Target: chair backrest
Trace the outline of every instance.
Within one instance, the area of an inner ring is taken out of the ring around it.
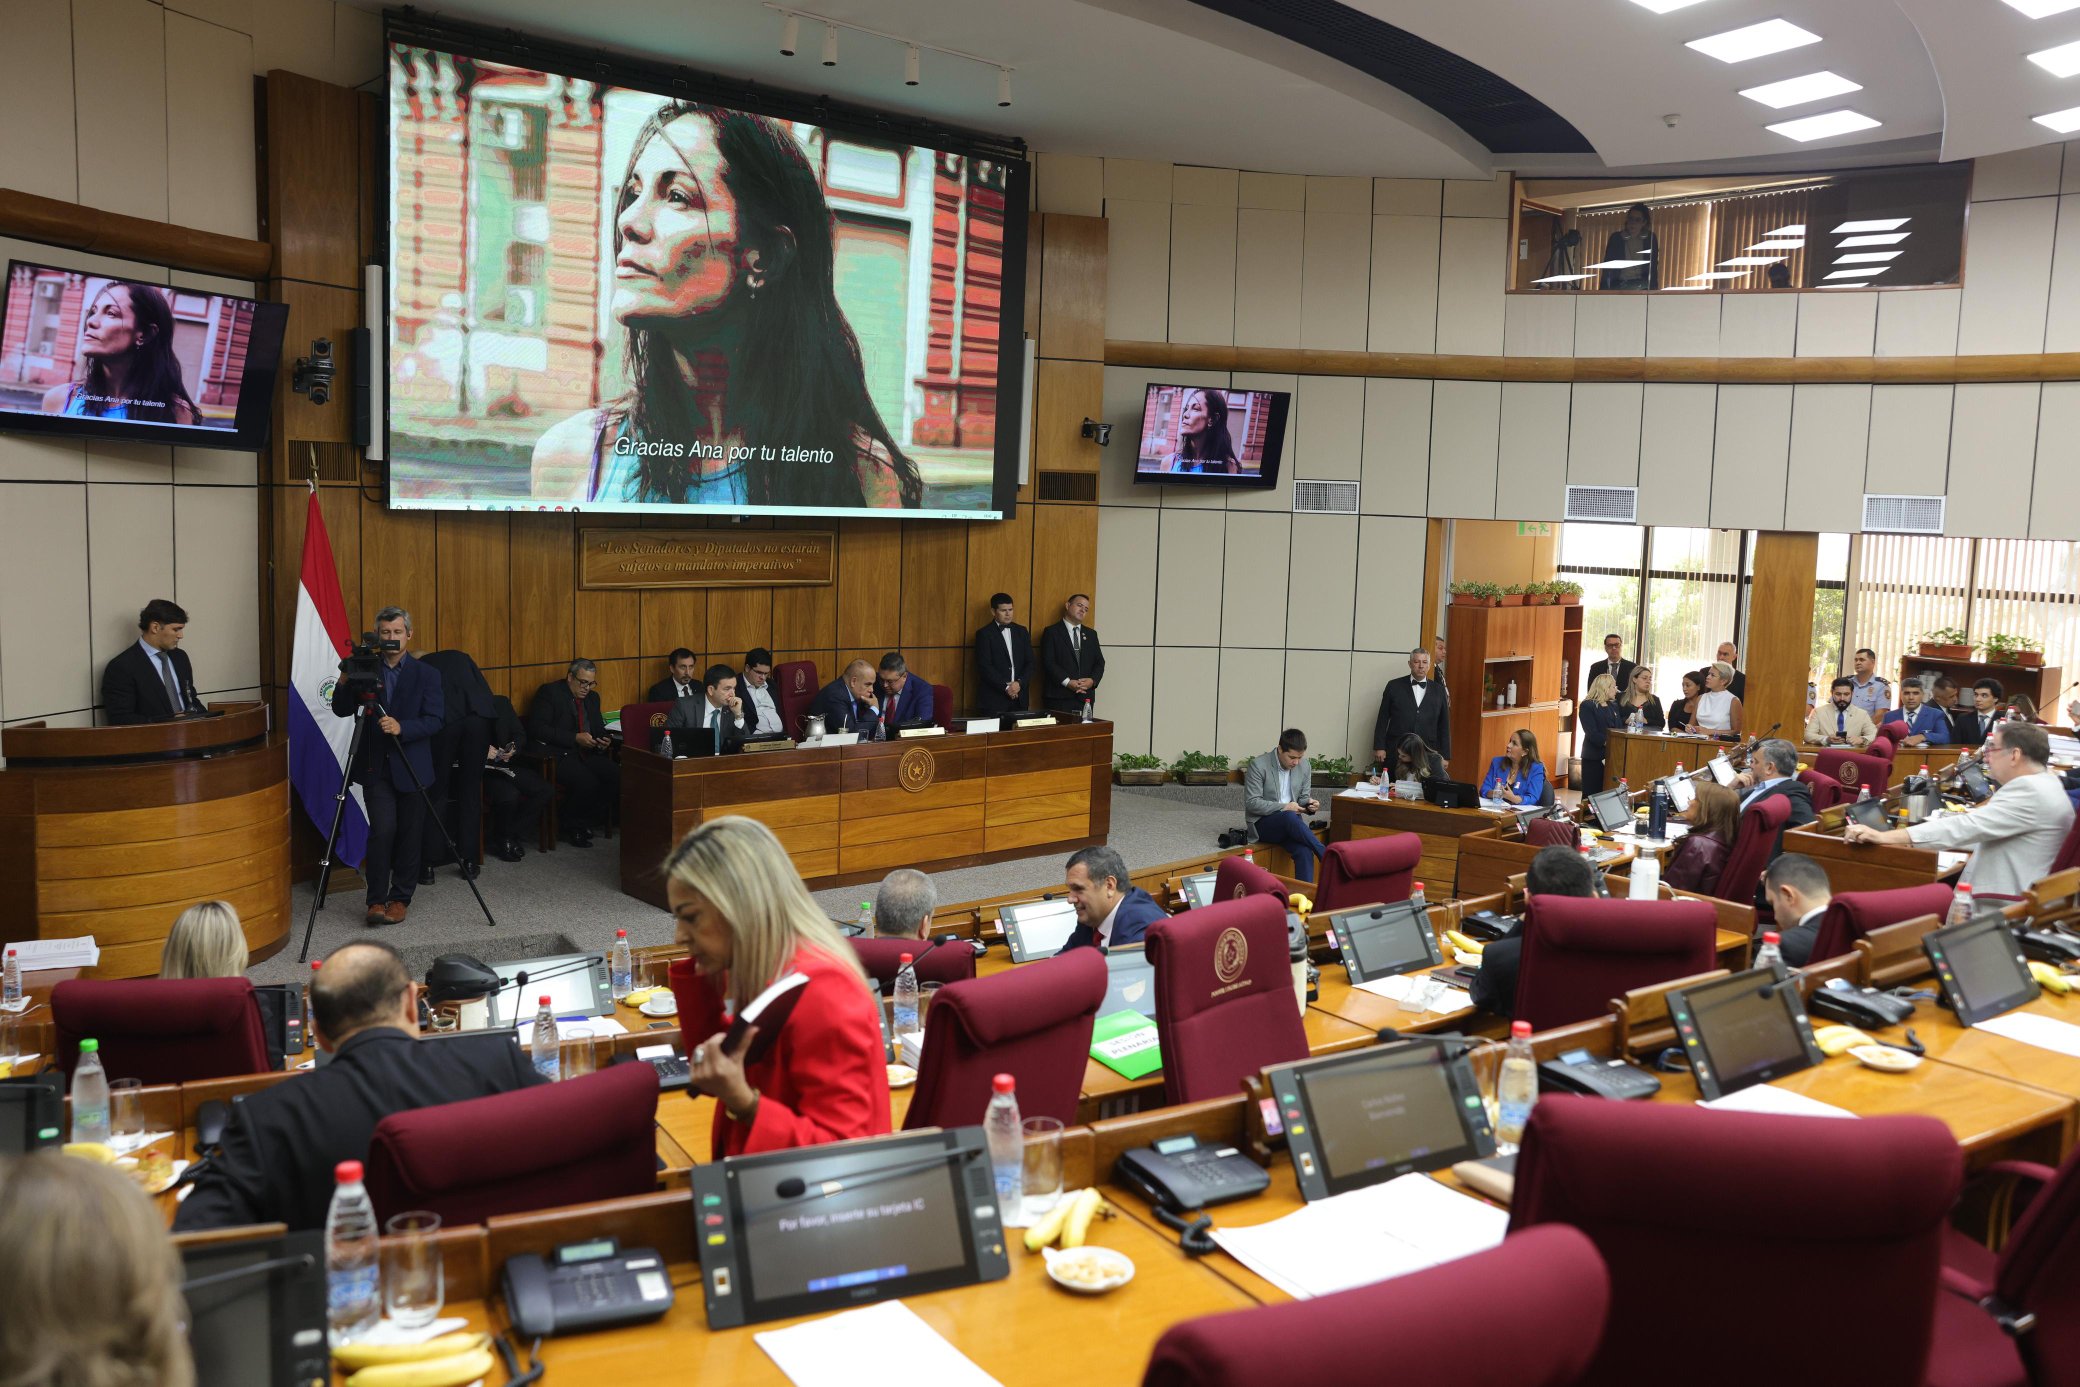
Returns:
[[[1307,1058],[1309,1051],[1289,961],[1285,912],[1282,902],[1263,894],[1228,900],[1150,924],[1144,945],[1155,972],[1157,1030],[1163,1065],[1166,1105],[1235,1095],[1242,1078],[1268,1065]]]
[[[674,705],[673,701],[659,700],[626,704],[621,707],[620,725],[625,743],[641,749],[655,751],[666,729],[666,722]]]
[[[1225,857],[1218,863],[1213,891],[1213,901],[1228,901],[1248,896],[1263,895],[1275,897],[1283,908],[1288,898],[1288,890],[1276,875],[1238,854]]]
[[[1593,1244],[1577,1231],[1555,1226],[1530,1230],[1492,1249],[1408,1275],[1334,1294],[1187,1320],[1171,1326],[1155,1344],[1142,1387],[1256,1387],[1277,1382],[1359,1383],[1381,1381],[1382,1351],[1390,1353],[1394,1381],[1472,1387],[1568,1387],[1588,1381],[1583,1375],[1602,1337],[1609,1305],[1608,1280]],[[1482,1320],[1477,1351],[1470,1351],[1462,1320],[1468,1306],[1494,1302],[1501,1287],[1506,1287],[1508,1312]]]
[[[1714,897],[1752,906],[1764,870],[1776,854],[1777,846],[1791,813],[1791,802],[1783,795],[1772,795],[1758,801],[1741,813],[1736,838],[1722,866]]]
[[[392,1113],[378,1124],[370,1141],[365,1180],[378,1217],[421,1208],[439,1214],[445,1225],[480,1223],[493,1216],[646,1193],[656,1189],[655,1119],[658,1096],[657,1075],[651,1064],[625,1061],[584,1077],[473,1099]]]
[[[1997,1259],[1994,1290],[2007,1305],[2036,1315],[2036,1327],[2019,1340],[2035,1383],[2080,1382],[2080,1150],[2067,1156],[2050,1184],[2039,1190],[2011,1232]]]
[[[1421,837],[1414,833],[1396,833],[1330,844],[1324,855],[1315,896],[1315,909],[1331,911],[1374,902],[1387,903],[1409,899],[1422,850]]]
[[[1096,949],[1073,949],[1064,954],[985,977],[947,984],[939,990],[929,1009],[917,1085],[904,1123],[906,1130],[929,1126],[959,1127],[979,1124],[992,1096],[992,1079],[998,1072],[1014,1075],[1022,1116],[1052,1116],[1068,1124],[1075,1123],[1096,1015],[1107,994],[1108,972],[1103,955]]]
[[[934,724],[951,733],[956,709],[953,690],[950,686],[935,683],[931,685],[934,702]]]
[[[975,977],[977,956],[965,940],[934,946],[929,940],[874,937],[860,937],[849,940],[867,975],[881,984],[884,996],[889,996],[903,953],[911,953],[919,984],[960,982]]]
[[[2075,823],[2069,831],[2053,861],[2050,871],[2054,873],[2080,866],[2080,816],[2076,816]]]
[[[1856,941],[1869,935],[1875,929],[1931,914],[1944,918],[1950,908],[1953,892],[1948,884],[1939,882],[1894,889],[1834,894],[1821,919],[1810,958],[1813,963],[1853,952]]]
[[[1812,802],[1817,812],[1832,808],[1847,798],[1854,799],[1853,794],[1845,796],[1843,788],[1838,781],[1815,770],[1801,770],[1796,773],[1797,779],[1808,786]]]
[[[1580,841],[1580,828],[1574,821],[1541,818],[1532,820],[1526,826],[1525,833],[1526,841],[1534,847],[1562,846],[1572,850],[1578,848]]]
[[[1829,749],[1817,752],[1814,757],[1814,771],[1818,776],[1835,781],[1840,788],[1836,798],[1837,802],[1854,800],[1863,788],[1868,787],[1874,796],[1883,796],[1887,790],[1891,769],[1891,757],[1841,749]],[[1815,810],[1821,807],[1816,797]]]
[[[81,1039],[94,1038],[109,1079],[134,1078],[150,1085],[263,1073],[271,1067],[253,984],[246,978],[172,979],[74,980],[56,984],[51,993],[51,1008],[59,1061],[68,1079],[76,1066]]]
[[[775,701],[785,732],[793,739],[801,736],[801,718],[810,708],[822,686],[814,660],[797,660],[775,664],[771,681]]]
[[[1538,1102],[1517,1159],[1511,1233],[1555,1223],[1572,1225],[1592,1239],[1608,1267],[1612,1302],[1634,1312],[1611,1316],[1586,1382],[1618,1383],[1664,1376],[1678,1362],[1685,1387],[1733,1387],[1786,1377],[1785,1365],[1799,1365],[1801,1379],[1819,1380],[1829,1355],[1849,1353],[1858,1387],[1919,1387],[1929,1357],[1945,1220],[1962,1182],[1963,1157],[1941,1122],[1926,1116],[1873,1117],[1853,1122],[1556,1096]],[[1700,1338],[1692,1315],[1649,1312],[1677,1284],[1687,1304],[1755,1307],[1762,1288],[1807,1282],[1817,1273],[1827,1284],[1825,1313],[1771,1316],[1769,1333]],[[1883,1328],[1844,1339],[1846,1327]],[[1811,1260],[1824,1249],[1824,1272]]]
[[[1909,724],[1902,720],[1895,719],[1881,724],[1878,735],[1866,750],[1870,755],[1880,757],[1890,762],[1895,759],[1899,748],[1912,733]]]
[[[1890,987],[1927,975],[1929,968],[1922,942],[1926,935],[1942,926],[1945,917],[1933,914],[1874,929],[1864,938],[1855,941],[1854,948],[1864,959],[1859,978],[1866,986]]]
[[[1654,901],[1534,895],[1527,899],[1514,1016],[1541,1031],[1607,1013],[1611,1002],[1628,991],[1715,968],[1717,913],[1705,899]]]

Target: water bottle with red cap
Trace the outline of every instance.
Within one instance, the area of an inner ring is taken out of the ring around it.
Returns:
[[[538,1001],[538,1009],[532,1033],[532,1056],[535,1068],[553,1083],[559,1076],[560,1054],[558,1028],[553,1012],[551,995],[541,995]]]
[[[334,1345],[362,1336],[377,1325],[381,1317],[379,1230],[371,1200],[363,1182],[363,1163],[349,1160],[335,1166],[336,1187],[329,1206],[325,1229],[328,1323]]]

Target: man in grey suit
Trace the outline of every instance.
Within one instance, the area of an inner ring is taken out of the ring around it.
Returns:
[[[1319,812],[1319,803],[1311,796],[1311,769],[1305,756],[1307,744],[1303,731],[1292,727],[1282,731],[1276,748],[1251,759],[1244,768],[1245,812],[1250,840],[1285,847],[1293,858],[1296,878],[1310,884],[1315,880],[1317,862],[1326,850],[1308,825],[1306,816]]]

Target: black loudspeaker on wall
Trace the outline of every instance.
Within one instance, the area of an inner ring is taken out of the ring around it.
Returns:
[[[349,350],[352,373],[352,402],[351,425],[353,445],[366,450],[373,436],[373,387],[372,334],[366,327],[357,327],[348,330]]]

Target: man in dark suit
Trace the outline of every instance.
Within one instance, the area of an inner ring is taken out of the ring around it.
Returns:
[[[1029,707],[1029,687],[1032,679],[1033,651],[1029,630],[1013,620],[1015,608],[1009,593],[997,592],[989,600],[993,620],[974,634],[974,653],[977,676],[977,708],[984,713],[1023,712]]]
[[[365,1160],[375,1127],[391,1113],[505,1093],[544,1082],[519,1047],[503,1035],[427,1041],[418,1040],[418,992],[395,949],[371,940],[346,944],[329,955],[309,986],[314,1040],[332,1059],[311,1073],[245,1096],[234,1105],[219,1154],[204,1160],[191,1192],[179,1207],[173,1227],[180,1232],[281,1221],[294,1231],[324,1227],[339,1161]]]
[[[1629,682],[1637,666],[1636,662],[1622,658],[1622,638],[1616,633],[1606,634],[1603,643],[1605,658],[1589,666],[1585,676],[1584,689],[1599,674],[1608,673],[1613,677],[1619,696],[1623,697],[1629,686]]]
[[[734,753],[740,746],[747,730],[746,704],[737,694],[737,674],[727,664],[709,666],[703,677],[700,693],[676,701],[667,718],[667,728],[682,735],[675,737],[675,753],[681,755],[700,754],[724,755]],[[697,738],[690,734],[705,730],[712,734],[705,749],[697,744]]]
[[[534,751],[554,757],[557,781],[567,792],[560,818],[560,836],[573,846],[588,847],[593,843],[592,830],[608,820],[619,797],[619,768],[612,758],[598,693],[595,662],[582,658],[571,661],[565,679],[547,682],[534,693],[527,718]]]
[[[881,719],[884,736],[893,736],[897,729],[906,726],[932,723],[934,719],[934,696],[930,683],[909,671],[903,656],[899,652],[889,651],[880,660],[877,675],[881,696]]]
[[[484,793],[491,806],[493,851],[502,861],[517,862],[525,856],[525,842],[538,838],[540,816],[554,798],[554,791],[543,776],[530,765],[516,759],[519,748],[527,733],[511,701],[502,696],[494,696],[493,737],[486,751],[482,776]]]
[[[1142,943],[1149,925],[1166,914],[1146,891],[1133,885],[1121,855],[1107,845],[1079,849],[1068,861],[1065,871],[1066,892],[1078,922],[1060,953],[1083,947],[1096,947],[1103,953],[1113,947]]]
[[[701,688],[700,676],[695,653],[683,647],[673,649],[668,658],[668,675],[651,686],[646,695],[647,701],[657,702],[666,701],[675,702],[682,698],[698,696]]]
[[[189,655],[178,649],[188,618],[184,610],[167,599],[152,599],[139,614],[140,639],[107,662],[102,678],[101,699],[105,723],[111,726],[142,724],[205,712],[195,692]]]
[[[496,714],[492,692],[473,658],[461,650],[442,650],[424,657],[423,663],[441,676],[445,703],[444,727],[434,741],[432,798],[443,822],[428,821],[425,828],[419,883],[432,884],[435,867],[454,859],[442,830],[445,826],[461,856],[459,870],[465,878],[475,878],[481,870],[481,833],[484,769]]]
[[[862,740],[877,740],[881,734],[880,703],[876,696],[874,667],[863,660],[855,659],[845,669],[842,675],[820,691],[809,711],[823,717],[825,733],[858,732]]]
[[[1966,707],[1961,700],[1951,715],[1952,743],[1973,749],[1983,745],[1990,730],[2000,719],[2000,708],[2005,696],[2004,686],[1997,680],[1989,677],[1980,679],[1972,687],[1972,703]]]
[[[1790,741],[1773,738],[1760,743],[1751,757],[1749,766],[1736,777],[1733,787],[1739,796],[1739,809],[1743,813],[1756,803],[1771,796],[1783,796],[1791,802],[1791,811],[1785,826],[1785,831],[1812,823],[1818,818],[1812,803],[1810,786],[1797,778],[1798,750]],[[1772,857],[1782,850],[1782,835],[1772,850]]]
[[[1097,632],[1085,624],[1090,610],[1090,597],[1080,593],[1072,595],[1063,606],[1064,619],[1043,630],[1040,652],[1044,684],[1044,706],[1054,712],[1080,714],[1086,703],[1094,701],[1096,689],[1104,677],[1105,661]]]
[[[1428,650],[1418,648],[1408,655],[1409,674],[1387,682],[1375,724],[1374,747],[1376,764],[1385,765],[1390,751],[1407,735],[1416,734],[1448,766],[1450,751],[1450,718],[1447,692],[1442,682],[1431,678],[1431,657]]]
[[[1475,1007],[1506,1018],[1514,1016],[1526,913],[1505,935],[1488,943],[1471,985],[1470,1000]],[[1588,898],[1595,896],[1594,872],[1588,860],[1576,851],[1556,844],[1539,849],[1526,870],[1525,895]]]
[[[446,722],[446,698],[439,673],[405,653],[412,633],[411,616],[402,608],[388,605],[376,614],[374,633],[381,649],[379,685],[364,719],[360,744],[349,777],[360,785],[369,828],[362,870],[366,883],[367,924],[401,923],[406,917],[419,874],[427,796],[434,780],[433,744]],[[353,717],[365,693],[343,678],[336,686],[330,703],[336,717]]]
[[[1728,685],[1729,690],[1735,698],[1745,702],[1745,672],[1739,669],[1738,648],[1732,641],[1721,642],[1715,659],[1726,664],[1735,671]],[[1624,693],[1624,686],[1620,684],[1620,694]]]

